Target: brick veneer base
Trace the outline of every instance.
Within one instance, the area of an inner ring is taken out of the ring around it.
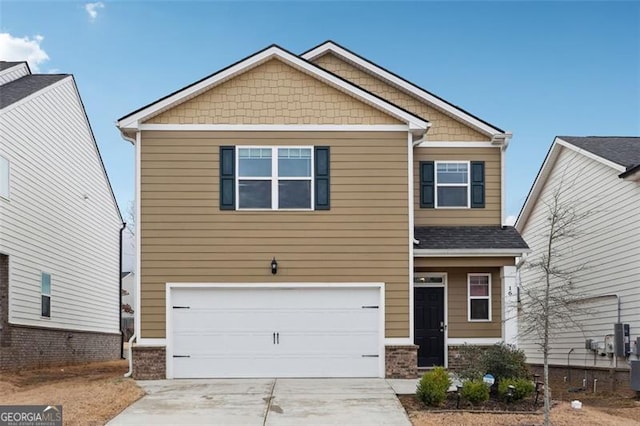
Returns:
[[[594,378],[598,380],[597,385],[597,390],[602,391],[631,391],[629,381],[630,373],[629,369],[615,368],[589,367],[577,367],[555,366],[551,365],[549,369],[550,380],[552,384],[562,384],[566,383],[566,388],[577,387],[581,387],[586,377],[586,383],[587,391],[593,391]],[[539,364],[529,364],[532,373],[539,374],[541,381],[543,376],[543,365]]]
[[[462,367],[460,355],[460,350],[461,346],[448,346],[448,369],[454,371],[458,370]],[[482,346],[480,347],[486,349],[491,346]]]
[[[69,330],[49,329],[14,325],[10,325],[2,331],[0,349],[0,370],[14,370],[24,368],[33,368],[112,360],[120,358],[120,350],[121,338],[120,334],[112,334]]]
[[[139,380],[151,380],[166,379],[166,351],[165,347],[157,347],[133,346],[132,350],[133,378]]]
[[[387,378],[393,378],[410,379],[418,377],[417,364],[417,354],[418,346],[414,345],[408,345],[404,346],[385,346],[385,374]]]

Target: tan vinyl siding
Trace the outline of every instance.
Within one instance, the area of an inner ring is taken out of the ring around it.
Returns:
[[[502,286],[499,268],[478,267],[466,268],[452,268],[439,267],[435,268],[420,268],[422,272],[447,272],[448,322],[448,338],[502,338],[502,313],[501,292]],[[491,302],[492,320],[488,322],[468,322],[468,294],[467,273],[491,273]]]
[[[150,119],[146,123],[165,124],[337,124],[341,125],[358,124],[403,124],[385,113],[350,96],[276,59],[272,59]]]
[[[500,179],[501,175],[501,157],[499,148],[430,148],[426,147],[414,149],[414,182],[415,226],[498,225],[502,224],[501,189]],[[456,209],[446,208],[420,208],[419,161],[485,161],[485,208]]]
[[[263,283],[306,282],[386,282],[386,336],[401,338],[409,335],[409,254],[407,180],[407,133],[399,132],[143,132],[141,146],[141,291],[142,338],[165,338],[165,282],[205,282],[218,283],[241,282]],[[283,212],[223,211],[219,209],[219,145],[329,145],[331,149],[331,211]],[[274,256],[278,262],[278,274],[272,276],[269,265]]]
[[[331,53],[328,53],[312,60],[315,64],[342,77],[351,82],[413,113],[430,121],[432,125],[426,139],[442,141],[489,141],[490,137],[481,133],[446,114],[414,96],[410,95],[387,83],[381,79],[366,72]]]

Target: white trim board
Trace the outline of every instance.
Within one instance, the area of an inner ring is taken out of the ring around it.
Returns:
[[[502,342],[502,338],[449,338],[447,341],[447,346],[459,346],[467,344],[468,345],[493,345]]]
[[[293,67],[337,89],[342,91],[363,102],[409,125],[409,130],[425,130],[430,126],[429,122],[398,107],[393,104],[366,91],[279,47],[274,45],[263,50],[235,64],[175,93],[157,101],[139,110],[124,117],[117,121],[117,126],[121,131],[138,129],[139,123],[200,94],[224,82],[269,60],[276,58]]]
[[[468,142],[458,141],[433,141],[425,140],[427,141],[420,142],[417,146],[417,148],[500,148],[504,146],[502,145],[487,141],[472,141]]]
[[[414,249],[414,257],[509,257],[520,256],[524,253],[527,253],[531,251],[530,249]]]
[[[303,58],[310,61],[330,52],[345,59],[349,62],[388,82],[398,88],[423,100],[483,133],[491,136],[505,133],[487,124],[445,101],[422,89],[385,70],[369,61],[362,58],[354,54],[331,41],[327,41],[321,45],[314,48],[300,56]]]
[[[353,132],[407,132],[410,128],[405,124],[392,125],[319,125],[300,125],[296,124],[292,125],[282,124],[260,124],[256,125],[244,124],[237,125],[231,124],[139,124],[139,130],[146,131],[253,131],[266,132],[270,131],[287,132],[303,131],[324,132],[340,131]]]

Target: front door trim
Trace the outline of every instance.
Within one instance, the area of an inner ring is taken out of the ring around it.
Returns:
[[[444,367],[448,369],[448,273],[444,272],[414,272],[414,288],[444,288],[444,294],[444,337],[443,350],[444,352]],[[427,282],[421,283],[417,281],[421,278],[429,278],[432,277],[442,277],[442,283],[431,283]],[[415,337],[415,330],[414,332],[414,339]],[[415,309],[414,314],[415,316]]]

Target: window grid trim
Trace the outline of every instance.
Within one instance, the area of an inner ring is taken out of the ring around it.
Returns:
[[[470,192],[471,166],[470,161],[434,161],[434,208],[438,209],[469,209],[471,205],[471,190]],[[467,183],[438,183],[438,164],[467,164]],[[438,193],[438,187],[467,187],[466,198],[467,203],[466,206],[439,206]]]
[[[315,204],[314,182],[315,178],[314,162],[315,160],[314,146],[292,145],[273,146],[253,145],[236,145],[235,165],[236,175],[235,183],[236,199],[236,210],[241,211],[313,211]],[[278,172],[279,148],[288,149],[310,149],[310,177],[279,177]],[[243,177],[240,173],[240,157],[239,153],[240,149],[271,149],[271,177]],[[278,184],[280,180],[287,181],[310,181],[310,208],[278,208],[279,192]],[[267,181],[271,181],[271,208],[240,208],[240,180]]]
[[[467,276],[467,310],[468,322],[492,322],[492,273],[468,273]],[[471,277],[476,277],[478,276],[487,277],[488,287],[488,296],[471,296]],[[488,319],[471,319],[471,300],[488,300]]]

